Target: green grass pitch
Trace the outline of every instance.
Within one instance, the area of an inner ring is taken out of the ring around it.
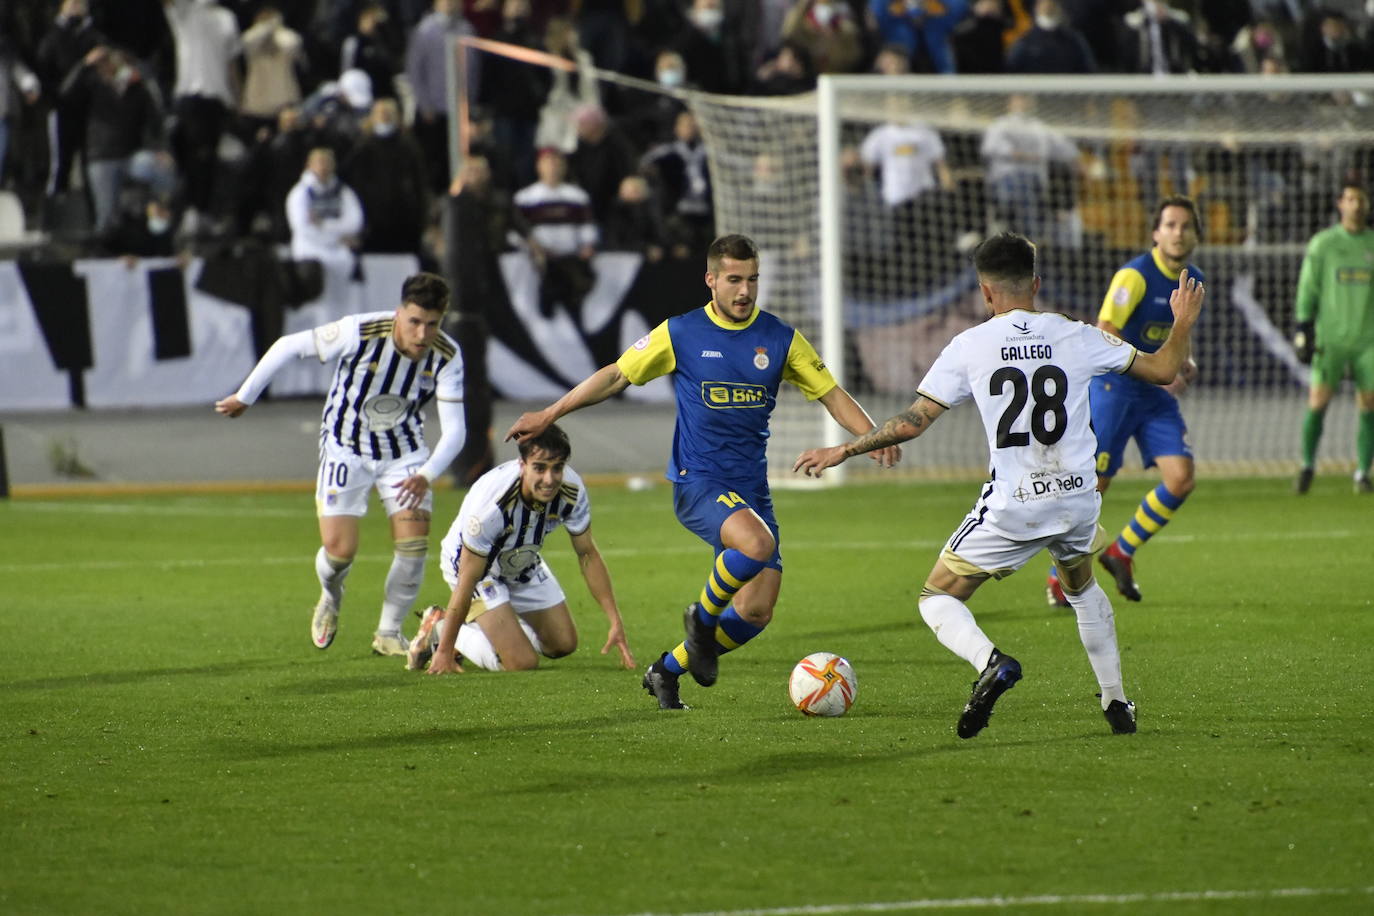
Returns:
[[[1365,913],[1374,911],[1374,674],[1374,500],[1351,496],[1348,479],[1326,478],[1298,499],[1284,480],[1204,480],[1186,507],[1139,555],[1140,605],[1114,597],[1128,691],[1141,710],[1137,736],[1110,735],[1071,615],[1046,608],[1040,559],[1006,582],[987,584],[970,604],[982,627],[1026,669],[979,738],[960,742],[953,727],[975,672],[941,647],[920,620],[914,600],[941,544],[973,500],[977,483],[860,486],[776,493],[787,573],[774,623],[754,644],[722,659],[720,683],[707,691],[683,681],[688,713],[660,712],[639,686],[643,666],[680,639],[680,609],[701,588],[709,553],[673,520],[667,489],[593,488],[594,533],[609,563],[641,671],[624,671],[598,652],[606,631],[560,533],[547,554],[569,595],[583,640],[578,653],[525,674],[425,678],[368,652],[389,553],[383,518],[373,505],[333,648],[321,653],[308,642],[316,535],[309,494],[115,496],[0,502],[0,913],[391,913],[406,911],[553,916],[953,912],[1138,913]],[[848,656],[860,679],[856,707],[842,719],[808,720],[788,706],[786,678],[794,661],[818,649]],[[446,597],[433,557],[461,494],[440,492],[423,604]],[[1103,524],[1117,531],[1152,481],[1120,479],[1107,497]]]

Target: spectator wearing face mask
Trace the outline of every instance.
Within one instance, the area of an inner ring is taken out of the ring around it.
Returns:
[[[305,170],[286,198],[286,212],[291,231],[291,255],[294,260],[317,260],[327,265],[340,266],[351,270],[364,220],[363,210],[357,194],[337,177],[335,153],[329,147],[317,147],[310,152]]]
[[[638,153],[671,138],[673,126],[678,113],[685,109],[685,103],[673,92],[698,89],[687,70],[686,63],[678,52],[664,48],[654,58],[654,81],[667,92],[629,89],[622,95],[624,110],[618,121]]]
[[[1277,60],[1287,68],[1286,46],[1280,32],[1273,22],[1266,20],[1260,20],[1252,24],[1242,27],[1237,33],[1230,47],[1231,55],[1236,66],[1242,73],[1261,73],[1267,60]]]
[[[131,267],[139,258],[170,257],[176,253],[174,232],[175,222],[169,201],[166,197],[154,196],[146,201],[142,209],[124,212],[118,221],[100,236],[100,244],[104,254],[114,257],[122,257]]]
[[[687,11],[687,23],[668,46],[679,54],[685,63],[685,76],[706,92],[735,94],[743,92],[747,84],[747,49],[741,24],[727,16],[722,0],[693,0]]]
[[[906,48],[914,72],[955,73],[956,66],[951,37],[955,28],[969,11],[968,0],[869,0],[869,9],[876,24],[879,40],[883,45],[895,44]]]
[[[1096,62],[1085,38],[1067,23],[1059,0],[1038,0],[1035,6],[1035,24],[1011,46],[1006,63],[1006,72],[1030,74],[1083,74],[1097,72]]]
[[[798,0],[788,12],[783,22],[782,35],[784,42],[803,48],[811,56],[818,73],[854,73],[862,63],[864,50],[862,31],[848,4],[842,0]]]
[[[361,139],[340,169],[345,185],[356,190],[365,218],[365,226],[362,236],[362,251],[368,253],[419,253],[429,207],[430,197],[427,184],[424,155],[418,144],[402,123],[399,105],[393,97],[374,101]]]

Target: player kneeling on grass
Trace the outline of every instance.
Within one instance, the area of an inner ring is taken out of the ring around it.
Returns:
[[[559,582],[540,554],[545,538],[560,525],[566,527],[589,591],[609,618],[609,632],[601,654],[617,647],[623,667],[635,669],[607,568],[590,532],[590,502],[581,478],[568,464],[570,441],[559,427],[551,426],[538,436],[520,440],[520,456],[487,472],[474,483],[442,544],[442,574],[453,590],[446,608],[430,607],[408,653],[407,667],[418,671],[428,662],[431,675],[463,670],[454,654],[488,671],[535,669],[540,654],[553,659],[571,654],[577,647],[577,632]]]
[[[1018,660],[998,650],[977,624],[965,603],[988,578],[1004,579],[1043,550],[1048,550],[1060,569],[1063,590],[1076,613],[1080,637],[1098,682],[1103,713],[1115,734],[1136,731],[1135,709],[1124,693],[1113,611],[1108,597],[1094,579],[1091,558],[1105,535],[1098,522],[1102,497],[1094,486],[1096,441],[1090,421],[1089,382],[1106,373],[1126,374],[1160,386],[1173,380],[1187,357],[1190,333],[1201,308],[1205,290],[1183,270],[1170,297],[1174,331],[1155,353],[1142,352],[1114,335],[1061,315],[1037,311],[1033,302],[1039,287],[1035,246],[1023,236],[1004,232],[985,241],[974,252],[974,265],[989,314],[988,320],[956,336],[944,349],[920,384],[913,405],[875,430],[837,447],[807,450],[793,466],[812,477],[852,456],[919,437],[949,408],[971,398],[980,410],[990,452],[990,478],[966,519],[952,535],[927,578],[919,603],[920,614],[942,644],[970,663],[979,674],[956,726],[960,738],[972,738],[987,725],[996,700],[1023,676]]]

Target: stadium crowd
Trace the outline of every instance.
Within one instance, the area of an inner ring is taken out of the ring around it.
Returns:
[[[695,256],[714,235],[710,178],[698,125],[676,98],[589,79],[589,66],[652,80],[666,88],[755,95],[791,94],[813,89],[818,73],[1350,72],[1374,68],[1374,4],[1356,0],[629,0],[11,0],[0,13],[0,185],[17,195],[30,221],[83,254],[156,255],[246,237],[292,246],[294,257],[338,258],[352,252],[412,252],[433,265],[440,203],[460,186],[482,201],[484,237],[494,248],[525,247],[572,293],[588,284],[584,262],[597,248],[635,249],[652,257]],[[562,57],[578,65],[565,72],[494,55],[474,55],[471,155],[463,176],[449,176],[445,39],[464,32]],[[1016,182],[1004,179],[997,192],[1014,198]]]

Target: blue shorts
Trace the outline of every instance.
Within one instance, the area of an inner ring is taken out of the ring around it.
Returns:
[[[1091,381],[1090,400],[1093,427],[1097,440],[1097,474],[1111,478],[1121,469],[1126,445],[1132,438],[1137,442],[1144,468],[1154,467],[1157,457],[1179,456],[1192,459],[1193,453],[1186,441],[1187,430],[1176,398],[1161,387],[1114,376],[1097,376]]]
[[[764,567],[782,571],[779,531],[770,494],[740,490],[722,481],[698,478],[692,481],[673,484],[675,514],[684,527],[712,546],[717,555],[725,549],[720,537],[721,527],[731,514],[745,508],[752,509],[765,523],[775,539],[775,551]]]

